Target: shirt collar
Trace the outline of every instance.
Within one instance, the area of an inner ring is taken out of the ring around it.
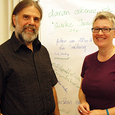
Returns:
[[[12,45],[15,52],[19,49],[22,47],[20,46],[26,46],[26,45],[22,43],[16,38],[15,33],[16,32],[13,32],[11,38]],[[33,45],[35,50],[39,50],[41,47],[41,43],[38,39],[38,37],[34,40]]]

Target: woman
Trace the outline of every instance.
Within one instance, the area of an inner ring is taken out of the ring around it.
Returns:
[[[78,106],[78,110],[81,115],[115,115],[115,47],[113,44],[113,38],[115,38],[115,17],[112,13],[104,11],[97,13],[96,17],[94,18],[92,31],[93,39],[94,43],[98,46],[99,51],[96,52],[85,57],[85,58],[82,69],[81,76],[82,76],[81,81],[81,86],[79,91],[79,95],[80,105]]]

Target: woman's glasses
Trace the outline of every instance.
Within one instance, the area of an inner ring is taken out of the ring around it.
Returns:
[[[91,28],[91,29],[93,33],[98,33],[101,29],[103,33],[107,33],[110,32],[110,31],[115,29],[115,28],[109,28],[107,27],[103,28],[99,28],[95,27],[97,28]]]

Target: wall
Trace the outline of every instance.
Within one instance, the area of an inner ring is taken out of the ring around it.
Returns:
[[[11,26],[10,27],[11,21],[11,16],[13,9],[18,2],[22,0],[0,0],[0,44],[1,44],[10,38],[10,37],[12,33]]]
[[[83,61],[85,56],[89,54],[98,50],[98,49],[94,44],[92,40],[92,31],[91,33],[92,23],[93,19],[97,12],[102,10],[107,11],[111,11],[109,12],[115,13],[115,7],[114,5],[115,1],[113,0],[61,0],[41,0],[40,3],[43,8],[43,19],[41,25],[41,40],[42,44],[46,46],[49,52],[56,75],[59,81],[57,85],[56,86],[57,93],[58,95],[59,107],[61,115],[78,115],[77,108],[79,104],[78,93],[80,85],[80,81],[81,79],[80,75]]]

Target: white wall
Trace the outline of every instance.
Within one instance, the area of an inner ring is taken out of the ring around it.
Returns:
[[[0,44],[1,44],[6,41],[6,40],[10,38],[12,32],[10,30],[11,17],[12,11],[16,4],[20,1],[22,0],[0,0]]]

